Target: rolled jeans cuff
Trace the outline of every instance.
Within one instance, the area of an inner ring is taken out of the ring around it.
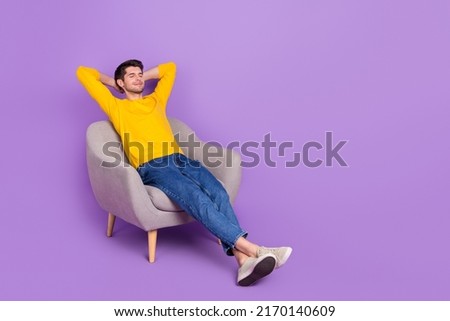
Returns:
[[[228,256],[234,256],[233,252],[231,251],[236,248],[235,247],[237,240],[241,237],[247,238],[249,232],[243,231],[242,232],[238,234],[234,241],[232,245],[229,245],[225,243],[222,241],[222,245],[225,252]]]

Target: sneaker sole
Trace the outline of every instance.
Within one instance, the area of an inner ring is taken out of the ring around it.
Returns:
[[[252,284],[258,280],[266,276],[271,273],[274,269],[276,264],[276,259],[270,256],[265,258],[256,264],[253,270],[249,275],[238,282],[239,286],[248,286]]]

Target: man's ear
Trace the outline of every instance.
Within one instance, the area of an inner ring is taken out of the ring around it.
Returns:
[[[117,83],[122,91],[123,93],[124,91],[124,87],[123,89],[124,85],[124,81],[121,79],[117,79]]]

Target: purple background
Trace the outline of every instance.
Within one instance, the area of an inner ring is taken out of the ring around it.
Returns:
[[[0,4],[1,44],[2,137],[0,227],[0,299],[7,300],[450,300],[449,165],[450,6],[448,1],[412,0],[234,1],[105,1],[9,0]],[[253,287],[241,288],[235,285],[236,265],[233,258],[225,257],[213,238],[198,224],[160,230],[156,264],[147,263],[146,233],[118,219],[112,239],[105,236],[107,214],[97,205],[90,187],[85,163],[85,132],[88,124],[106,117],[77,81],[75,71],[78,64],[89,65],[111,75],[117,64],[131,57],[143,60],[147,68],[172,59],[178,66],[178,76],[169,105],[169,115],[185,120],[205,140],[216,140],[225,145],[232,141],[261,141],[269,131],[275,141],[293,141],[294,147],[286,157],[272,157],[279,162],[275,169],[262,164],[254,168],[244,168],[242,185],[234,208],[253,241],[265,245],[291,245],[295,250],[287,265]],[[311,139],[324,143],[325,131],[333,131],[335,140],[350,140],[340,152],[350,167],[284,168],[283,163]]]

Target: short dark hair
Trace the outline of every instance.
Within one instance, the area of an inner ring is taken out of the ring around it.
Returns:
[[[124,80],[124,77],[126,73],[126,68],[131,67],[139,67],[142,72],[144,68],[142,62],[138,60],[134,59],[130,59],[120,64],[116,69],[114,75],[115,83],[122,93],[124,91],[123,90],[118,84],[117,80],[119,79]]]

